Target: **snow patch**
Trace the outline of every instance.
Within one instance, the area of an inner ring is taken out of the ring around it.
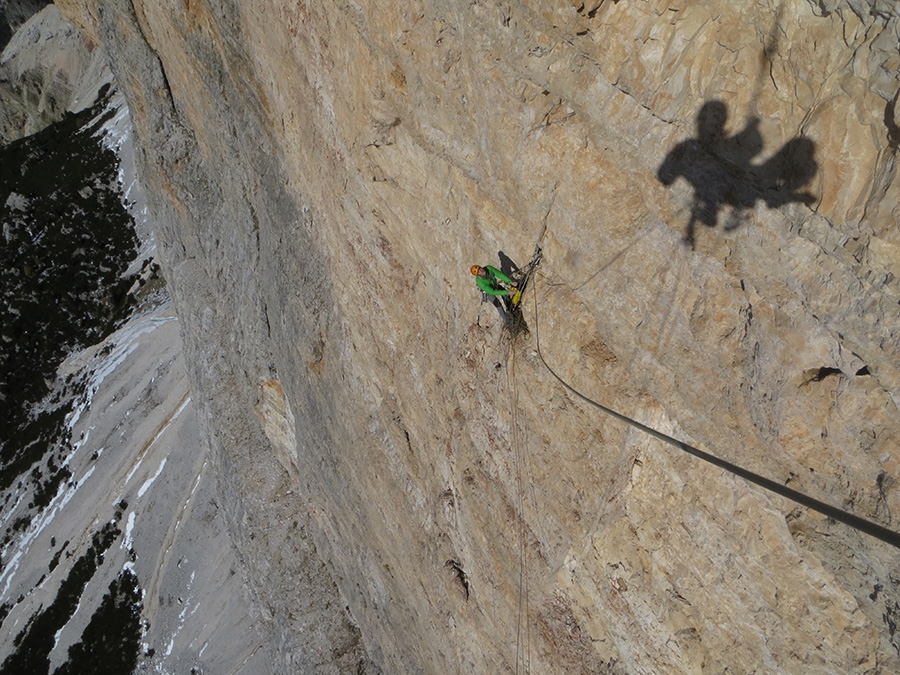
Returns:
[[[71,432],[86,410],[90,408],[96,393],[106,378],[114,372],[140,345],[138,338],[155,330],[162,325],[178,320],[173,316],[160,316],[149,315],[128,324],[111,338],[114,346],[109,355],[105,358],[91,375],[88,381],[84,395],[67,417],[65,421],[66,428]]]
[[[27,553],[35,539],[52,523],[58,513],[63,510],[81,486],[93,475],[95,469],[93,465],[80,480],[62,485],[58,488],[57,492],[46,509],[30,524],[22,538],[15,543],[16,550],[0,574],[0,583],[4,584],[3,589],[0,593],[0,599],[5,598],[14,576],[20,565],[22,557]],[[13,543],[2,552],[4,557]]]
[[[163,458],[163,459],[155,474],[151,478],[147,479],[141,487],[138,492],[138,499],[142,498],[147,491],[152,485],[162,472],[167,462],[167,458]]]
[[[126,550],[131,550],[133,547],[133,531],[136,519],[136,515],[134,511],[130,512],[127,520],[125,534],[120,547]]]
[[[140,338],[165,324],[178,320],[173,316],[156,316],[149,314],[128,324],[111,338],[115,345],[109,355],[103,358],[98,367],[90,374],[84,393],[64,420],[65,427],[73,437],[75,427],[85,412],[90,408],[96,393],[102,384],[140,345]],[[91,466],[80,479],[61,484],[48,505],[31,523],[21,538],[8,544],[0,556],[6,563],[0,573],[0,599],[5,598],[22,559],[26,555],[35,539],[50,525],[58,514],[71,500],[77,491],[94,473],[96,466]],[[89,428],[84,437],[72,445],[72,449],[62,461],[62,465],[68,467],[79,450],[85,443],[90,433]],[[14,507],[6,511],[4,522],[16,511],[16,507],[24,500],[25,495],[18,495]],[[189,396],[172,418],[176,418],[191,400]],[[152,482],[160,473],[165,463],[164,459],[162,464]],[[149,488],[149,484],[145,484],[141,494]],[[8,554],[14,547],[15,553]]]
[[[114,115],[103,124],[95,136],[99,137],[104,146],[121,156],[120,150],[123,144],[130,139],[132,127],[129,110],[125,103],[123,95],[117,93],[110,98],[105,108],[96,119],[103,117],[114,110]]]

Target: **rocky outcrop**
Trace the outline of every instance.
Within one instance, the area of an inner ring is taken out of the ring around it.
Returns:
[[[96,45],[61,16],[52,4],[28,20],[3,49],[0,59],[0,145],[36,133],[50,124],[59,121],[67,113],[78,112],[92,105],[101,86],[112,82],[111,72],[102,49],[95,49]]]
[[[14,33],[32,16],[51,3],[51,0],[0,0],[0,50],[4,49]]]
[[[746,6],[719,2],[322,3],[139,2],[60,0],[59,7],[105,46],[134,118],[141,172],[186,341],[193,391],[214,455],[221,500],[263,621],[277,635],[278,671],[302,660],[313,625],[335,664],[397,672],[505,672],[529,665],[533,672],[888,672],[898,669],[896,550],[760,490],[604,417],[560,389],[536,356],[538,331],[544,356],[574,386],[618,411],[810,495],[897,529],[900,254],[897,226],[897,16],[885,3],[780,1]],[[506,342],[492,307],[480,304],[467,269],[502,250],[522,262],[542,230],[546,261],[525,306],[532,334]],[[331,576],[366,643],[367,662],[348,616],[316,605],[315,588]],[[303,573],[287,572],[302,555]]]

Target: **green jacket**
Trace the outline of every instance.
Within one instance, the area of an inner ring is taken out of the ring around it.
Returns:
[[[491,266],[485,266],[484,268],[489,273],[489,277],[476,276],[476,281],[477,285],[483,292],[493,296],[505,296],[510,295],[508,291],[500,285],[500,281],[511,286],[514,282],[510,278],[498,269]]]

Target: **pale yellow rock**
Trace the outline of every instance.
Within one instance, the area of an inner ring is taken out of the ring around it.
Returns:
[[[266,435],[271,443],[277,459],[294,480],[298,479],[297,470],[297,446],[295,432],[295,420],[289,404],[285,397],[284,392],[278,380],[268,379],[262,379],[259,384],[259,400],[254,409]]]

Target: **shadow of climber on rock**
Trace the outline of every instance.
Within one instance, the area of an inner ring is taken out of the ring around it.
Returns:
[[[664,186],[672,185],[677,178],[684,177],[694,188],[693,202],[684,240],[693,248],[697,222],[711,228],[717,225],[720,211],[727,207],[731,210],[725,229],[730,230],[739,226],[742,214],[761,200],[771,209],[791,203],[812,204],[816,199],[811,193],[799,191],[814,177],[818,167],[815,157],[815,143],[804,136],[792,139],[766,161],[753,162],[762,152],[764,144],[759,128],[760,118],[750,118],[743,129],[727,138],[724,130],[729,110],[722,101],[715,100],[704,103],[697,115],[697,136],[681,142],[670,151],[658,169],[657,178]]]

